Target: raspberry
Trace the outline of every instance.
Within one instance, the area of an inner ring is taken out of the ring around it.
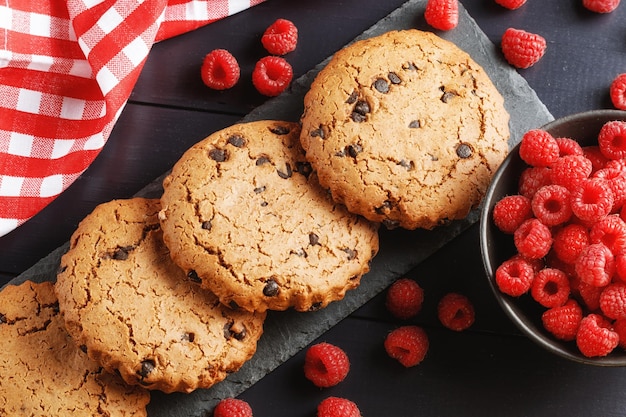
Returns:
[[[267,28],[263,34],[261,40],[263,46],[271,55],[284,55],[295,50],[298,42],[298,30],[294,23],[286,19],[277,19],[274,23]]]
[[[531,263],[521,258],[516,256],[502,263],[497,269],[495,275],[495,281],[500,291],[510,296],[517,297],[526,293],[530,289],[535,273],[534,269]]]
[[[290,64],[283,58],[275,56],[267,56],[259,60],[256,64],[252,74],[252,80],[253,84],[259,93],[269,97],[277,96],[285,90],[289,85],[293,77],[293,70]]]
[[[511,196],[506,196],[499,200],[494,206],[492,215],[494,223],[498,229],[507,234],[511,234],[526,220],[532,217],[532,210],[531,201],[529,198],[519,195],[509,195]]]
[[[575,270],[581,281],[596,287],[602,287],[609,284],[615,271],[615,263],[613,254],[607,247],[599,243],[597,244],[592,244],[584,248],[575,263]]]
[[[626,282],[626,253],[624,252],[620,252],[622,253],[618,253],[615,257],[615,272],[618,278],[625,282]]]
[[[438,304],[438,317],[441,323],[447,328],[456,331],[462,331],[468,328],[474,323],[475,313],[473,305],[467,297],[461,294],[455,293],[448,293],[442,297]]]
[[[619,335],[613,330],[609,321],[600,315],[591,313],[582,319],[576,337],[576,343],[581,353],[587,357],[598,357],[605,356],[612,352],[619,343]]]
[[[597,311],[600,307],[600,296],[602,291],[604,287],[600,287],[594,286],[582,281],[579,277],[578,279],[572,281],[572,288],[575,287],[582,302],[586,308],[590,311]]]
[[[626,157],[626,122],[617,120],[613,121],[609,121],[603,125],[598,135],[598,145],[603,155],[610,159],[620,159]]]
[[[520,176],[519,185],[519,193],[527,198],[532,199],[537,190],[546,185],[551,185],[551,169],[547,167],[530,167],[525,169]]]
[[[428,0],[424,14],[424,18],[429,25],[436,29],[447,31],[453,29],[458,25],[458,20],[459,16],[458,11],[458,0]]]
[[[345,379],[349,371],[350,367],[349,359],[346,353],[340,348],[334,345],[323,342],[314,345],[309,348],[305,354],[304,371],[305,377],[318,387],[330,387],[336,385]]]
[[[569,138],[556,138],[557,143],[559,148],[559,152],[560,156],[573,155],[584,155],[583,149],[579,143],[573,139]]]
[[[231,88],[237,83],[240,77],[240,68],[238,63],[234,56],[228,51],[224,49],[216,49],[207,54],[204,59],[201,68],[201,77],[205,85],[210,88],[216,90],[223,90]]]
[[[605,316],[610,319],[626,319],[626,283],[614,283],[608,285],[603,289],[599,299],[600,303],[600,309]]]
[[[609,91],[611,100],[614,107],[620,110],[626,110],[626,73],[622,73],[617,76],[611,83]]]
[[[554,163],[559,157],[559,149],[557,141],[552,135],[545,131],[540,129],[533,129],[525,133],[522,138],[519,150],[519,155],[528,165],[536,167],[542,166],[547,167]]]
[[[589,233],[591,243],[601,243],[610,249],[613,254],[617,254],[623,252],[626,248],[626,223],[618,215],[610,215],[594,223],[592,226]]]
[[[588,246],[590,242],[589,232],[587,228],[581,225],[575,224],[569,224],[554,233],[552,248],[559,259],[566,263],[570,264],[574,263],[584,247]]]
[[[415,326],[402,326],[390,332],[387,336],[384,342],[384,347],[388,355],[399,362],[405,367],[412,367],[417,365],[422,362],[425,357],[429,347],[429,340],[427,334],[421,327]]]
[[[594,222],[599,220],[608,215],[612,209],[614,200],[612,191],[607,181],[600,178],[591,178],[581,182],[577,189],[572,191],[571,198],[571,207],[574,215],[580,219],[587,222]]]
[[[598,13],[610,13],[618,7],[620,0],[583,0],[582,2],[584,7],[591,11]]]
[[[317,409],[317,417],[361,417],[360,411],[355,403],[345,398],[333,397],[329,397],[319,402]]]
[[[580,306],[575,300],[569,299],[564,305],[551,308],[545,311],[541,317],[544,328],[558,339],[566,341],[571,341],[575,339],[583,314]]]
[[[561,270],[553,268],[545,268],[538,272],[534,278],[531,287],[531,295],[533,299],[546,308],[551,308],[561,306],[569,299],[570,291],[570,284],[568,276]]]
[[[253,415],[252,410],[249,404],[245,401],[240,399],[232,398],[227,398],[220,401],[215,408],[213,414],[214,417],[252,417]]]
[[[586,158],[592,162],[593,172],[595,172],[600,169],[604,168],[608,160],[600,151],[599,146],[595,145],[596,146],[587,146],[583,148],[583,152]]]
[[[523,222],[520,226],[514,233],[514,243],[519,253],[525,257],[532,259],[544,258],[548,253],[552,244],[552,235],[550,229],[539,220],[534,217]]]
[[[571,190],[577,187],[583,180],[588,178],[591,175],[593,168],[592,162],[582,155],[568,155],[558,158],[551,166],[550,178],[553,184],[561,185]]]
[[[617,164],[611,164],[611,162],[615,162],[617,160],[611,160],[604,168],[600,169],[593,174],[593,178],[601,178],[607,180],[612,191],[614,200],[611,212],[614,212],[621,208],[626,202],[626,171],[615,166]]]
[[[501,48],[505,58],[510,64],[517,68],[524,69],[529,68],[539,61],[544,54],[546,49],[546,40],[540,35],[513,28],[508,28],[504,33],[501,40]]]
[[[400,319],[407,319],[416,316],[421,309],[424,297],[423,289],[414,280],[406,278],[402,278],[395,281],[388,289],[386,297],[386,307],[391,314]]]
[[[622,348],[622,349],[626,349],[626,319],[618,319],[613,323],[614,331],[618,334],[619,338],[618,346]]]
[[[511,10],[514,10],[519,8],[526,3],[526,0],[495,0],[495,2],[501,6]]]
[[[572,214],[570,203],[570,193],[568,189],[563,186],[557,185],[548,185],[539,189],[532,198],[532,210],[536,218],[540,220],[545,225],[551,227],[567,222],[571,218]]]

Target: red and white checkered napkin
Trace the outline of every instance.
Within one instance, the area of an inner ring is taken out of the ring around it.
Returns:
[[[90,164],[104,145],[132,90],[153,43],[194,29],[247,8],[264,0],[5,0],[0,2],[0,236],[5,235],[36,214],[71,184]]]

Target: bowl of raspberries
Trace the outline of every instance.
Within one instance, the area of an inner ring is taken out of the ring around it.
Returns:
[[[603,366],[626,366],[626,112],[618,110],[596,110],[567,116],[526,132],[495,173],[484,198],[480,221],[481,252],[488,280],[498,302],[507,315],[529,338],[553,353],[578,362]]]

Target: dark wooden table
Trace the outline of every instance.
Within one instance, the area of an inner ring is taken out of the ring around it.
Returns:
[[[345,348],[353,364],[347,380],[332,389],[318,390],[302,377],[303,350],[240,395],[251,404],[255,416],[314,416],[316,404],[328,395],[343,396],[356,402],[365,416],[626,416],[626,369],[593,367],[566,361],[546,352],[527,339],[503,315],[490,292],[481,263],[476,224],[406,275],[415,278],[427,293],[422,313],[413,321],[425,327],[432,343],[426,360],[416,368],[404,369],[385,355],[382,345],[386,332],[399,325],[384,309],[382,293],[319,338]],[[187,148],[217,129],[233,124],[267,99],[255,92],[248,78],[255,61],[264,54],[258,38],[265,28],[279,16],[296,22],[301,37],[297,50],[287,57],[299,77],[403,3],[403,0],[347,0],[339,2],[312,0],[270,0],[258,6],[188,34],[155,45],[130,100],[101,155],[77,182],[32,220],[0,240],[0,284],[6,283],[68,240],[79,221],[99,203],[116,198],[130,197],[171,167]],[[507,11],[490,0],[466,0],[462,3],[495,45],[507,27],[515,27],[542,34],[549,44],[545,57],[531,69],[519,71],[555,117],[592,109],[612,108],[607,89],[614,76],[626,71],[626,3],[610,14],[600,15],[586,11],[577,1],[530,1],[518,11]],[[243,80],[231,91],[216,93],[203,88],[198,72],[203,55],[215,48],[227,48],[241,61]],[[435,310],[438,299],[449,290],[464,293],[475,303],[477,320],[471,329],[460,334],[444,329],[437,321]]]

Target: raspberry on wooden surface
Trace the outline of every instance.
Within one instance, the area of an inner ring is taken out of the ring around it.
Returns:
[[[495,275],[495,281],[500,291],[508,295],[515,297],[521,296],[529,291],[535,274],[535,271],[531,263],[518,256],[516,256],[502,263],[497,269]]]
[[[548,226],[544,225],[538,218],[532,218],[523,222],[520,226],[514,233],[514,244],[520,254],[529,259],[537,259],[545,257],[551,249],[553,239],[552,234]]]
[[[458,25],[459,13],[458,0],[428,0],[424,14],[424,18],[429,25],[436,29],[447,31],[453,29]]]
[[[519,150],[519,154],[522,160],[532,167],[547,167],[554,163],[559,158],[560,150],[556,139],[547,131],[540,129],[533,129],[526,132],[522,137]]]
[[[508,28],[504,33],[501,40],[501,49],[506,60],[516,68],[525,69],[530,67],[537,63],[543,56],[546,50],[546,40],[540,35],[522,30],[513,28]]]
[[[570,293],[570,284],[569,277],[561,270],[554,268],[544,268],[535,275],[531,287],[531,295],[533,299],[543,306],[547,308],[557,307],[563,305],[569,299]]]
[[[278,19],[266,29],[262,36],[261,41],[265,49],[272,55],[284,55],[295,50],[298,42],[298,29],[292,21],[285,19]]]
[[[240,399],[232,398],[227,398],[220,401],[215,408],[213,412],[213,417],[252,417],[253,415],[252,410],[249,404],[245,401]]]
[[[583,311],[579,304],[574,300],[570,298],[564,305],[551,308],[545,311],[541,316],[543,327],[556,338],[561,340],[570,341],[575,339],[579,326],[583,316]]]
[[[620,110],[626,110],[626,73],[623,73],[616,76],[612,82],[610,86],[609,92],[612,103],[614,107]]]
[[[384,342],[384,347],[388,355],[392,358],[396,360],[405,367],[412,367],[417,365],[422,362],[426,355],[429,347],[429,340],[425,331],[420,326],[402,326],[391,331],[387,336]]]
[[[601,315],[592,313],[584,317],[581,321],[576,337],[576,343],[581,353],[587,357],[601,357],[606,356],[612,352],[617,346],[619,342],[619,335],[614,331],[610,322]]]
[[[532,217],[532,207],[530,198],[520,195],[508,195],[499,200],[494,206],[492,215],[494,223],[498,229],[507,234],[513,234],[518,227],[526,220]]]
[[[589,10],[598,13],[609,13],[615,10],[619,6],[620,0],[582,0],[583,6]]]
[[[469,298],[464,295],[456,293],[448,293],[441,298],[438,304],[438,317],[441,323],[448,329],[456,331],[462,331],[468,328],[474,323],[475,317],[475,312],[474,307]]]
[[[338,397],[329,397],[319,402],[317,409],[317,417],[361,417],[360,411],[357,405],[353,402],[347,399]]]
[[[408,319],[417,315],[421,309],[424,298],[424,294],[423,290],[416,281],[408,278],[400,278],[393,283],[387,290],[385,306],[394,317],[401,319]]]
[[[216,49],[205,55],[201,68],[201,77],[205,85],[212,89],[219,90],[223,90],[231,88],[239,81],[240,75],[240,68],[238,63],[234,56],[228,51],[224,49]]]
[[[276,56],[267,56],[260,59],[256,64],[252,74],[252,81],[257,91],[263,95],[271,97],[279,95],[288,87],[292,80],[293,76],[293,70],[290,64],[284,58]]]
[[[318,387],[324,388],[336,385],[344,380],[349,372],[350,364],[347,354],[339,347],[329,343],[321,342],[310,347],[305,354],[304,371],[305,377]]]

